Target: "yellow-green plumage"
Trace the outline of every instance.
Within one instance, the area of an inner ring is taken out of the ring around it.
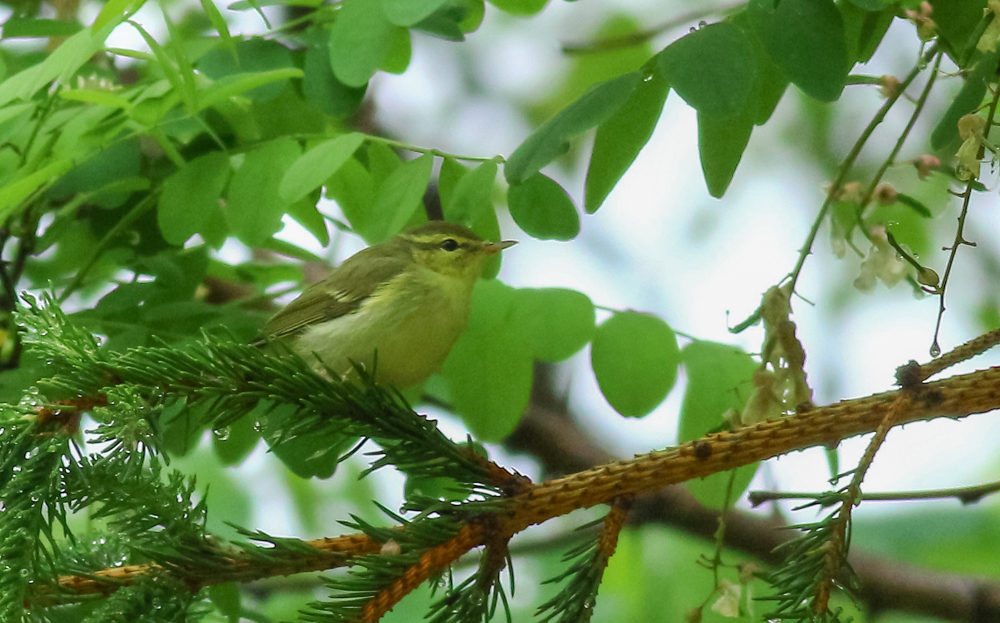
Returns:
[[[472,231],[458,225],[434,221],[399,235],[388,241],[357,253],[334,270],[325,280],[314,285],[269,321],[262,332],[266,340],[287,339],[297,353],[319,369],[326,365],[342,376],[350,373],[352,360],[371,369],[377,351],[376,382],[402,389],[421,383],[440,368],[468,321],[472,290],[482,271],[483,260],[514,242],[486,242]]]

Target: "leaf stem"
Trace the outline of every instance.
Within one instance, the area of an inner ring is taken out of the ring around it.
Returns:
[[[135,205],[130,211],[109,230],[96,246],[91,255],[63,292],[58,300],[62,303],[81,286],[88,272],[99,259],[110,244],[115,239],[151,208],[154,203],[154,199],[158,196],[158,192],[153,191]]]
[[[820,227],[823,222],[837,192],[842,186],[855,163],[861,151],[876,128],[885,118],[888,112],[909,86],[924,69],[928,61],[939,53],[936,44],[927,51],[895,92],[889,96],[866,127],[842,163],[839,171],[810,229],[795,266],[786,278],[791,284],[791,291],[794,291],[806,259],[810,254]]]
[[[909,491],[862,494],[859,499],[863,501],[907,501],[954,498],[964,504],[974,503],[986,496],[1000,492],[1000,481],[985,484],[960,487],[936,489],[921,491]],[[765,502],[789,499],[818,500],[836,497],[843,497],[828,492],[820,493],[797,492],[754,491],[748,494],[748,501],[755,507]]]
[[[960,196],[962,200],[962,205],[959,217],[954,240],[949,250],[949,255],[939,291],[940,295],[938,313],[933,340],[930,349],[931,356],[935,357],[940,354],[939,336],[944,313],[946,309],[945,296],[958,248],[962,245],[976,246],[975,244],[964,239],[964,228],[973,189],[977,181],[973,176],[968,182],[964,191]],[[991,128],[993,124],[1000,96],[1000,88],[997,88],[990,105],[986,124],[983,133],[984,139],[988,139]],[[980,159],[984,156],[985,150],[981,144],[978,155]]]
[[[561,51],[567,55],[574,56],[606,53],[643,44],[664,32],[713,15],[726,15],[743,6],[745,3],[734,4],[708,8],[696,9],[666,21],[650,28],[622,35],[610,37],[587,43],[571,44],[564,44]]]

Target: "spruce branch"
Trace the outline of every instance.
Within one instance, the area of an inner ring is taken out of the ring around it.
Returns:
[[[537,612],[543,623],[555,620],[559,623],[586,622],[590,620],[596,603],[596,597],[606,568],[617,547],[618,539],[623,528],[633,501],[631,497],[622,497],[614,500],[608,513],[604,518],[581,527],[585,529],[597,523],[603,524],[596,539],[584,542],[568,551],[563,560],[571,565],[562,573],[544,583],[558,583],[568,579],[566,585],[550,600],[539,607]]]
[[[138,620],[147,623],[175,623],[188,620],[192,605],[196,598],[180,580],[167,573],[158,572],[145,576],[139,581],[116,592],[108,598],[85,619],[81,623],[133,623]]]
[[[351,526],[363,534],[322,542],[326,550],[310,555],[310,543],[283,541],[260,535],[271,547],[223,547],[195,531],[164,549],[135,550],[153,564],[101,573],[102,577],[133,582],[138,574],[171,573],[193,592],[206,585],[306,570],[291,559],[297,556],[330,568],[347,565],[357,570],[345,585],[334,585],[346,597],[313,609],[322,617],[376,620],[421,583],[442,573],[469,549],[487,547],[482,577],[447,594],[444,612],[468,611],[466,604],[492,613],[503,594],[495,589],[488,600],[486,587],[494,586],[507,539],[526,528],[571,511],[737,467],[783,453],[917,420],[984,412],[1000,406],[999,367],[826,406],[805,409],[793,416],[716,434],[682,445],[537,484],[510,478],[517,486],[505,492],[490,481],[490,469],[462,446],[451,443],[397,397],[372,386],[335,383],[314,374],[298,358],[269,355],[210,336],[182,351],[160,347],[99,356],[66,331],[82,347],[49,348],[76,358],[79,370],[56,362],[57,375],[39,385],[42,391],[64,396],[61,405],[43,402],[10,421],[63,426],[52,414],[79,405],[102,403],[92,395],[113,396],[127,407],[114,414],[148,413],[182,397],[190,405],[207,396],[212,406],[202,423],[212,425],[256,405],[252,398],[284,403],[297,409],[308,425],[287,434],[307,434],[308,427],[334,420],[355,435],[385,439],[384,458],[390,462],[403,444],[421,441],[447,444],[446,462],[437,457],[432,467],[413,461],[407,468],[422,476],[442,474],[441,464],[466,469],[469,496],[457,502],[426,501],[423,513],[413,520],[394,517],[400,528],[375,528],[356,521]],[[404,418],[396,445],[390,443],[392,413]],[[168,524],[169,513],[147,511],[155,527]],[[60,326],[58,309],[40,307],[50,325]],[[93,409],[108,426],[118,425],[97,405]],[[80,588],[87,584],[79,578],[66,578],[64,586]],[[139,442],[124,444],[117,454],[127,458],[129,449],[144,444]],[[94,583],[90,590],[110,593],[115,587]],[[123,469],[124,458],[118,463],[104,461],[106,469]],[[97,461],[78,464],[85,471],[97,468]],[[187,501],[177,505],[186,512],[198,510]],[[193,556],[203,556],[205,564],[191,566]],[[66,394],[72,388],[86,391],[83,395]],[[35,319],[36,325],[44,330],[47,322]]]
[[[510,563],[509,538],[499,533],[495,518],[486,517],[479,524],[483,532],[484,550],[481,555],[477,572],[457,586],[452,583],[450,572],[446,594],[431,605],[427,618],[433,623],[463,623],[471,621],[488,621],[494,617],[498,606],[502,601],[508,623],[512,620],[506,594],[499,580],[500,572]],[[511,567],[510,576],[511,594],[514,589],[513,569]]]
[[[956,418],[1000,408],[1000,368],[991,368],[920,385],[916,388],[901,389],[815,408],[796,415],[710,435],[674,448],[659,451],[532,485],[523,493],[506,499],[507,512],[498,516],[502,535],[513,535],[533,525],[581,508],[607,503],[625,493],[642,494],[694,478],[698,478],[815,445],[830,445],[846,438],[875,431],[901,392],[910,392],[914,397],[898,415],[895,425],[941,417]],[[466,551],[485,544],[482,531],[472,523],[467,524],[451,544],[446,555],[434,554],[420,567],[424,572],[411,575],[411,579],[431,577],[431,569],[439,570]],[[328,540],[327,544],[374,547],[374,542],[361,535],[351,535],[346,541]],[[64,585],[81,585],[79,580],[67,579]],[[216,574],[215,581],[226,581],[225,576]],[[132,573],[142,573],[143,569],[133,569]]]

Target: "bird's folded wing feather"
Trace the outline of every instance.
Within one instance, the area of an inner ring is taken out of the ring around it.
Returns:
[[[355,311],[377,290],[378,286],[391,280],[405,270],[407,263],[403,257],[391,256],[374,257],[365,253],[368,249],[352,257],[339,267],[326,279],[307,288],[302,295],[273,317],[264,327],[262,334],[267,339],[274,339],[296,334],[311,325],[331,320]]]

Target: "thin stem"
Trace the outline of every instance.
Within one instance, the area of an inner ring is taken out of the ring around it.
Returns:
[[[424,148],[388,138],[371,135],[366,135],[366,138],[371,141],[380,142],[386,145],[395,147],[409,151],[425,154],[430,154],[437,157],[468,161],[483,162],[493,161],[502,162],[506,160],[500,156],[468,156],[451,153],[432,148]]]
[[[915,269],[919,272],[925,270],[925,267],[921,265],[918,261],[905,251],[897,241],[889,229],[886,229],[885,234],[889,244],[903,260],[910,264]]]
[[[81,286],[88,272],[103,254],[112,241],[129,227],[149,209],[154,205],[154,199],[158,196],[158,192],[151,192],[133,207],[131,211],[127,214],[112,227],[96,246],[90,257],[63,292],[59,299],[60,303],[64,302],[69,296]]]
[[[837,192],[843,184],[854,165],[861,151],[876,128],[884,119],[888,112],[909,86],[922,71],[926,63],[938,53],[936,44],[928,50],[895,92],[888,97],[879,110],[864,130],[841,165],[839,172],[810,229],[795,266],[787,278],[791,285],[791,290],[794,291],[806,259],[810,254],[820,227],[823,222]]]
[[[938,313],[933,340],[930,350],[931,356],[936,357],[940,354],[939,336],[944,313],[946,309],[945,296],[951,273],[958,249],[962,245],[976,246],[974,244],[964,239],[964,228],[973,189],[976,181],[974,177],[968,181],[964,192],[959,196],[963,199],[954,240],[949,250],[949,255],[939,291],[940,295]],[[997,88],[991,101],[984,131],[984,139],[988,138],[994,119],[1000,97],[1000,88]],[[981,159],[986,151],[981,145],[978,155]]]
[[[919,374],[916,380],[921,382],[951,366],[981,354],[1000,342],[1000,328],[974,338],[926,364],[919,366]]]
[[[961,487],[916,491],[860,494],[859,501],[906,501],[954,498],[964,504],[976,503],[985,496],[1000,492],[1000,481],[986,484]],[[826,493],[754,491],[748,494],[748,499],[754,507],[766,502],[788,499],[821,500],[826,498],[841,497],[836,494]]]
[[[0,228],[0,284],[2,284],[4,295],[0,308],[4,311],[13,311],[16,306],[17,297],[16,288],[16,281],[11,278],[11,273],[8,269],[8,261],[3,260],[2,254],[12,234],[9,227],[5,227]]]
[[[865,209],[870,202],[879,183],[890,166],[895,163],[895,159],[913,128],[926,102],[937,77],[943,54],[939,53],[936,58],[934,66],[926,84],[918,99],[908,122],[890,153],[872,179],[864,194],[858,210],[859,222]]]
[[[882,85],[882,76],[874,76],[854,74],[851,74],[847,76],[846,85]]]
[[[624,35],[606,38],[594,42],[577,44],[567,44],[562,46],[562,53],[569,55],[575,55],[598,54],[618,50],[643,44],[664,32],[713,15],[725,15],[741,7],[745,2],[730,5],[693,10],[648,29],[638,31]]]

